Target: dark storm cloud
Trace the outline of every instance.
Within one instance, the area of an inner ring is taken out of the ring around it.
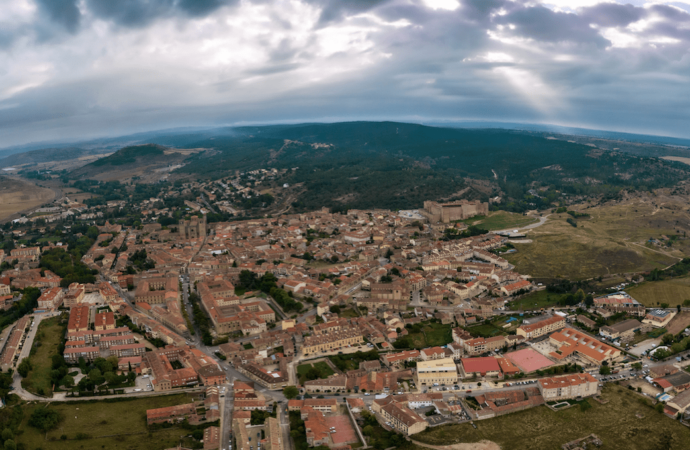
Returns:
[[[322,7],[319,22],[322,27],[331,22],[340,20],[348,16],[364,13],[374,9],[382,5],[390,2],[390,0],[349,0],[345,1],[341,0],[312,0],[309,2]]]
[[[76,3],[77,0],[36,0],[40,10],[45,13],[50,21],[61,26],[66,30],[72,33],[76,32],[79,26],[81,15]]]
[[[203,17],[223,6],[236,4],[239,0],[86,0],[87,8],[101,19],[108,20],[126,27],[144,27],[156,19],[180,15],[190,17]]]
[[[611,43],[590,26],[588,22],[581,17],[573,13],[557,12],[542,6],[535,6],[515,10],[508,14],[497,18],[496,23],[507,25],[511,24],[515,26],[512,35],[531,38],[539,41],[555,43],[568,41],[576,43],[593,44],[599,47],[607,47]]]
[[[587,8],[583,8],[579,14],[585,22],[610,27],[617,27],[626,26],[641,19],[647,15],[645,8],[636,7],[629,4],[624,5],[611,3],[603,3]]]
[[[41,139],[106,135],[159,128],[253,122],[371,119],[466,119],[557,122],[578,126],[685,135],[690,117],[686,99],[690,97],[690,14],[669,5],[655,4],[644,7],[613,3],[561,10],[535,0],[460,0],[457,9],[431,8],[425,0],[7,0],[15,9],[0,8],[0,146]],[[25,1],[37,8],[27,10]]]

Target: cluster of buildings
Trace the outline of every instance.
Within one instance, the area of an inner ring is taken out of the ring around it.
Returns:
[[[145,353],[142,358],[140,368],[142,374],[150,376],[154,391],[166,391],[176,388],[198,385],[209,386],[217,386],[226,382],[226,373],[213,358],[197,349],[190,346],[179,347],[171,345]]]

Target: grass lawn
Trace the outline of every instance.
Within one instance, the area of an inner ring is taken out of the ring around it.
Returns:
[[[604,405],[590,399],[589,404],[593,407],[583,412],[579,406],[555,412],[543,406],[486,420],[476,421],[477,429],[468,424],[444,426],[429,429],[413,436],[414,440],[434,445],[442,445],[477,442],[484,439],[495,442],[506,449],[550,450],[560,448],[562,444],[595,433],[605,442],[603,448],[614,450],[685,449],[690,441],[690,430],[682,425],[640,402],[641,396],[619,386],[607,385],[604,389],[602,397],[610,402]],[[643,418],[637,418],[636,413],[642,414]]]
[[[61,315],[41,321],[39,325],[30,355],[30,361],[33,368],[25,379],[22,380],[22,387],[31,392],[48,396],[52,396],[52,388],[50,374],[52,367],[51,357],[57,353],[59,344],[64,338],[65,327],[60,325]]]
[[[500,335],[507,335],[508,333],[497,327],[492,324],[479,324],[481,325],[471,326],[467,327],[467,330],[473,335],[482,337],[487,338]]]
[[[422,348],[437,346],[441,346],[452,342],[452,325],[449,324],[445,325],[438,323],[424,323],[419,332],[412,332],[403,338],[401,339],[408,344],[405,348],[423,349]]]
[[[359,316],[356,311],[355,311],[351,308],[345,308],[347,309],[342,309],[340,313],[339,312],[339,317],[346,318],[354,318],[359,317]]]
[[[37,242],[59,242],[61,239],[61,237],[57,236],[51,236],[47,237],[43,237],[38,239]]]
[[[630,295],[644,305],[649,307],[653,307],[657,306],[661,303],[667,303],[672,307],[680,304],[682,305],[685,300],[690,299],[690,277],[683,277],[659,281],[645,282],[626,290]]]
[[[550,307],[556,305],[560,295],[558,294],[550,293],[545,290],[540,290],[529,293],[516,300],[511,302],[509,306],[511,310],[532,310]]]
[[[33,411],[39,405],[31,404],[24,406],[24,419],[20,427],[23,432],[16,437],[18,443],[23,443],[26,449],[53,449],[57,450],[86,449],[161,450],[177,446],[181,437],[190,434],[188,430],[173,428],[148,433],[146,421],[146,410],[151,409],[188,403],[190,399],[185,393],[165,396],[149,397],[142,399],[113,402],[100,401],[51,403],[49,407],[60,412],[62,419],[58,427],[47,434],[48,442],[46,442],[44,433],[28,425],[28,421]],[[92,439],[75,440],[77,433],[87,433]],[[62,434],[67,435],[67,440],[59,439]]]
[[[445,345],[453,341],[452,336],[452,325],[449,324],[445,325],[438,323],[431,323],[424,328],[423,327],[423,331],[426,336],[426,342],[428,346],[440,346]]]
[[[320,361],[315,363],[308,363],[297,366],[297,373],[299,377],[301,385],[302,384],[307,381],[306,374],[312,367],[318,369],[320,372],[320,378],[324,379],[331,375],[335,373],[331,367],[324,361]]]
[[[498,230],[512,228],[519,228],[537,222],[538,219],[520,214],[502,211],[491,212],[488,216],[479,216],[459,221],[465,223],[469,226],[472,225],[476,225],[489,230]]]

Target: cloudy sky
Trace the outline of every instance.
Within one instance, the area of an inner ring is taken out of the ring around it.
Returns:
[[[592,0],[52,0],[3,0],[0,9],[0,147],[53,139],[78,139],[173,127],[292,121],[374,119],[421,121],[440,120],[484,120],[547,123],[690,138],[690,0],[662,1],[632,0],[628,3]]]

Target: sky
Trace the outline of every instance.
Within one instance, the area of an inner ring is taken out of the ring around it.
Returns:
[[[31,142],[83,139],[175,127],[314,121],[369,120],[432,121],[480,120],[550,124],[690,138],[690,1],[500,0],[3,0],[0,9],[0,148]]]

